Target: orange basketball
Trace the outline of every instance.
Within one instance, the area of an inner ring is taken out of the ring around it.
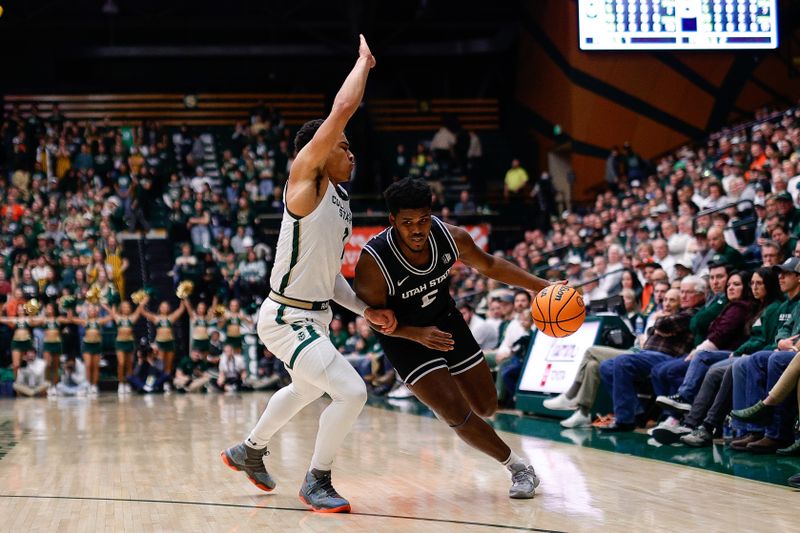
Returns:
[[[585,320],[586,311],[582,296],[573,288],[563,285],[551,285],[538,292],[532,303],[532,316],[534,323],[539,330],[546,335],[559,338],[568,336],[578,330]]]

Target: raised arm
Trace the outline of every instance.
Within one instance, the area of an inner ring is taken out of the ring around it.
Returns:
[[[186,310],[184,306],[178,306],[178,308],[169,315],[168,318],[170,322],[175,322],[185,311]]]
[[[153,313],[147,310],[145,306],[147,301],[143,301],[138,310],[140,310],[142,315],[151,323],[155,323],[158,321],[158,317]]]
[[[107,311],[112,320],[116,320],[116,313],[113,307],[109,306],[106,302],[101,302],[100,305],[103,309]]]
[[[140,303],[131,315],[131,322],[135,324],[139,319],[142,316],[144,308],[143,304]]]
[[[195,319],[195,312],[193,308],[189,302],[188,298],[186,298],[181,300],[181,304],[186,308],[186,312],[187,312],[190,319],[193,320]]]
[[[335,98],[330,113],[314,134],[313,138],[300,150],[292,164],[286,192],[286,200],[289,211],[298,216],[309,215],[316,207],[325,189],[317,187],[317,180],[331,151],[340,143],[343,150],[349,150],[349,146],[343,136],[344,128],[361,103],[369,71],[376,63],[363,35],[360,35],[359,57],[355,65],[345,80]]]
[[[477,246],[469,233],[465,229],[447,224],[447,228],[457,244],[460,259],[467,265],[477,270],[482,274],[488,277],[507,284],[523,288],[533,292],[537,292],[552,284],[547,281],[533,275],[504,259],[489,255]]]

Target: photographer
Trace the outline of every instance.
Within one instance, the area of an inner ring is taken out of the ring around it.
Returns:
[[[57,386],[57,391],[60,396],[74,396],[85,395],[88,390],[88,385],[86,377],[85,368],[82,361],[74,357],[68,357],[63,365],[63,374]]]
[[[163,372],[156,364],[157,360],[155,354],[146,338],[140,339],[137,355],[137,363],[132,374],[126,378],[128,382],[135,390],[142,394],[163,392],[163,386],[170,376]]]

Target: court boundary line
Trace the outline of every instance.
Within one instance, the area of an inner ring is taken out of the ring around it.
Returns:
[[[89,497],[83,496],[57,496],[0,494],[0,498],[11,499],[73,500],[78,501],[166,504],[235,508],[275,510],[310,513],[308,508],[240,504],[230,503],[174,500],[165,500],[138,498]],[[530,531],[538,533],[567,533],[562,531],[524,526],[519,526],[447,519],[360,512],[350,512],[346,515],[407,520],[423,522],[446,523],[467,526],[488,527],[502,529],[525,531]]]

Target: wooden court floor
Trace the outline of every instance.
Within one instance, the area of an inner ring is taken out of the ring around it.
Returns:
[[[799,494],[788,488],[650,460],[504,433],[510,445],[530,456],[543,482],[534,500],[514,501],[507,499],[508,475],[499,465],[464,446],[446,426],[432,418],[366,407],[340,454],[333,475],[336,488],[353,503],[352,515],[322,515],[305,511],[296,494],[309,461],[319,413],[326,404],[322,399],[301,412],[273,441],[267,465],[279,485],[273,493],[263,493],[219,461],[218,451],[241,440],[260,414],[267,396],[259,394],[119,398],[109,393],[94,399],[78,398],[53,400],[0,400],[0,532],[160,531],[223,532],[285,531],[365,532],[534,531],[800,531]]]

